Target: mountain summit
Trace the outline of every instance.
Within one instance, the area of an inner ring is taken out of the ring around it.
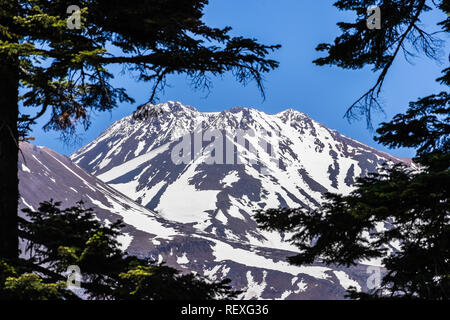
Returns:
[[[318,262],[309,266],[291,266],[286,261],[286,257],[295,255],[297,249],[286,242],[290,235],[260,231],[252,217],[254,210],[273,207],[302,207],[313,209],[320,205],[323,193],[330,192],[349,193],[357,177],[379,170],[385,162],[392,164],[402,160],[376,150],[338,133],[311,119],[303,113],[291,109],[275,114],[268,114],[251,108],[237,107],[220,112],[205,113],[177,102],[168,102],[163,104],[142,106],[138,113],[115,122],[96,139],[72,155],[69,159],[49,149],[25,144],[20,145],[23,156],[19,162],[21,207],[37,208],[38,203],[53,198],[67,207],[82,199],[87,207],[93,207],[99,218],[107,223],[122,217],[126,225],[124,236],[119,240],[128,253],[166,263],[182,271],[193,271],[213,279],[231,278],[233,287],[246,291],[240,298],[253,299],[342,299],[349,285],[367,291],[368,265],[363,264],[349,268],[326,266]]]
[[[139,113],[147,116],[142,120],[137,120],[131,115],[115,122],[95,140],[79,150],[70,157],[74,163],[147,208],[158,212],[168,220],[192,225],[196,230],[247,243],[277,248],[294,249],[282,241],[283,237],[277,234],[269,234],[259,230],[252,218],[253,210],[277,207],[302,207],[313,209],[319,205],[324,192],[349,193],[356,178],[379,170],[385,162],[393,163],[401,160],[344,136],[311,119],[304,113],[291,109],[275,114],[268,114],[251,108],[237,107],[221,112],[202,112],[178,102],[168,102],[157,105],[147,105],[140,108]],[[184,151],[185,155],[180,158],[176,151]]]

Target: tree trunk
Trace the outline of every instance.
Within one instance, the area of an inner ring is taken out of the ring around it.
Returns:
[[[14,259],[18,257],[18,225],[17,216],[19,192],[18,187],[18,131],[17,127],[18,115],[18,61],[17,56],[4,53],[0,55],[0,160],[0,258]],[[10,3],[9,10],[10,15],[1,17],[0,25],[6,20],[11,19],[15,14],[15,6]],[[12,39],[5,36],[0,33],[0,40],[11,42]]]

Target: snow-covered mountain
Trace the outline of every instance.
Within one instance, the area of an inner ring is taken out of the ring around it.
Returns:
[[[294,252],[254,245],[196,229],[192,225],[167,220],[155,212],[140,205],[71,162],[69,158],[45,147],[39,147],[26,143],[21,143],[21,155],[19,160],[20,198],[19,210],[26,207],[36,210],[40,202],[52,199],[62,202],[63,208],[74,204],[82,199],[87,207],[93,207],[98,217],[104,221],[115,221],[119,218],[123,218],[126,225],[123,236],[119,239],[125,250],[131,254],[148,257],[161,261],[182,271],[194,271],[213,279],[231,278],[234,288],[246,290],[241,299],[342,299],[347,287],[353,285],[365,289],[366,268],[362,266],[349,269],[325,267],[319,264],[301,267],[291,266],[285,260],[287,256],[292,256]]]
[[[70,159],[48,148],[37,146],[27,143],[20,143],[21,152],[19,156],[19,188],[20,192],[19,209],[26,208],[37,210],[40,202],[52,199],[61,202],[63,207],[73,206],[82,199],[86,208],[95,207],[95,213],[100,219],[113,222],[122,217],[127,226],[124,230],[124,235],[121,241],[124,247],[129,249],[152,248],[152,242],[148,237],[166,239],[170,239],[182,232],[179,224],[168,222],[157,214],[145,208],[72,163]]]
[[[348,269],[325,266],[319,263],[300,267],[289,265],[285,258],[294,255],[297,249],[285,241],[290,235],[260,231],[253,219],[254,210],[275,207],[302,207],[313,209],[319,205],[324,192],[349,193],[356,178],[378,170],[385,162],[392,163],[403,160],[378,151],[344,136],[311,119],[303,113],[290,109],[277,114],[269,114],[253,109],[238,107],[223,112],[203,113],[177,102],[169,102],[158,105],[146,105],[139,110],[140,120],[130,115],[114,123],[96,139],[73,154],[70,159],[46,148],[23,144],[21,148],[24,156],[19,163],[20,177],[21,205],[36,208],[40,201],[52,198],[68,206],[82,199],[88,207],[95,207],[100,219],[112,221],[121,216],[127,225],[122,243],[129,253],[161,260],[181,270],[197,272],[213,279],[230,278],[235,288],[246,290],[241,298],[286,299],[342,299],[350,284],[366,291],[367,266],[362,264]]]
[[[356,177],[376,171],[386,162],[398,162],[402,160],[376,150],[342,135],[311,119],[303,113],[290,109],[277,114],[268,114],[254,109],[238,107],[223,112],[203,113],[177,102],[169,102],[164,104],[143,106],[138,113],[147,115],[144,120],[137,120],[131,115],[115,122],[96,139],[72,155],[71,159],[78,165],[148,209],[156,211],[168,220],[191,225],[197,230],[223,238],[270,248],[296,250],[284,242],[282,235],[260,231],[252,218],[254,210],[277,207],[294,207],[317,208],[324,192],[349,193]],[[184,155],[180,156],[177,151],[183,151]]]

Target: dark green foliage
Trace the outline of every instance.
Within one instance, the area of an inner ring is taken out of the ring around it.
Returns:
[[[156,266],[138,265],[125,272],[120,274],[120,287],[115,294],[116,299],[139,300],[158,300],[162,299],[177,300],[210,300],[220,298],[232,299],[240,292],[232,291],[229,285],[230,281],[229,279],[219,282],[210,282],[198,277],[191,273],[178,276],[178,272],[174,269],[163,265]]]
[[[52,283],[45,283],[37,274],[27,273],[16,277],[13,275],[7,277],[0,288],[0,300],[56,300],[63,299],[66,294],[64,287],[65,286],[64,282]]]
[[[121,221],[106,225],[97,220],[92,209],[85,209],[81,202],[76,206],[64,209],[59,209],[60,203],[51,201],[42,203],[37,211],[24,209],[28,220],[20,220],[21,237],[27,242],[26,253],[29,258],[16,263],[20,272],[2,260],[0,266],[0,298],[13,300],[22,299],[36,300],[51,299],[74,299],[78,297],[66,289],[66,271],[69,266],[75,265],[80,268],[82,275],[81,287],[84,291],[84,296],[93,299],[144,300],[198,300],[231,299],[241,292],[231,290],[230,280],[214,282],[190,273],[182,274],[170,267],[128,255],[120,249],[117,237],[121,234],[120,230],[123,225]]]
[[[1,259],[0,260],[0,300],[51,300],[70,299],[75,297],[71,292],[65,289],[66,285],[62,278],[54,282],[46,281],[36,273],[32,273],[29,262],[13,260],[16,267],[11,266],[11,262]],[[43,268],[39,268],[38,272],[47,271]]]
[[[446,92],[429,96],[412,103],[406,113],[396,115],[390,123],[382,123],[380,127],[376,132],[380,135],[374,139],[390,147],[418,147],[417,151],[418,161],[422,158],[426,158],[430,154],[436,154],[434,153],[447,154],[450,152],[450,142],[449,138],[450,126],[450,95]]]
[[[61,210],[59,202],[42,202],[37,212],[27,209],[23,209],[30,221],[21,220],[20,229],[27,242],[27,251],[31,253],[30,260],[39,265],[51,263],[56,272],[60,273],[66,270],[68,265],[81,263],[84,271],[92,270],[94,273],[107,266],[110,271],[116,264],[122,260],[122,254],[117,241],[117,236],[121,234],[120,230],[123,225],[120,220],[108,226],[104,225],[96,219],[93,210],[84,208],[82,202],[77,206]],[[104,258],[103,262],[98,258]]]
[[[331,44],[323,43],[318,46],[316,50],[326,52],[327,56],[318,59],[313,62],[319,66],[328,65],[335,65],[342,68],[351,69],[360,69],[366,66],[371,66],[374,72],[381,71],[374,86],[358,99],[348,110],[346,115],[349,119],[364,115],[367,121],[368,126],[371,126],[371,119],[373,110],[383,110],[378,98],[389,70],[398,56],[402,54],[409,59],[421,53],[432,59],[439,59],[442,54],[443,40],[437,37],[435,33],[424,30],[420,23],[424,13],[431,10],[434,6],[447,13],[450,12],[448,1],[443,0],[430,2],[423,0],[385,0],[381,1],[367,0],[338,0],[334,5],[341,10],[353,11],[357,15],[356,22],[341,22],[337,24],[343,33]],[[367,9],[373,5],[379,6],[381,11],[382,19],[381,29],[370,30],[367,26]],[[438,24],[448,32],[450,24],[450,17]]]

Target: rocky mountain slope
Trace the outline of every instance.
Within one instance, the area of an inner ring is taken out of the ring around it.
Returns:
[[[234,288],[246,290],[240,298],[247,299],[341,299],[349,285],[363,286],[366,275],[364,266],[350,269],[325,267],[319,264],[303,267],[290,266],[284,260],[294,252],[267,248],[239,242],[196,230],[192,226],[166,220],[158,214],[140,205],[72,163],[67,157],[45,147],[39,147],[26,143],[22,143],[19,163],[20,195],[19,208],[37,209],[41,201],[53,199],[62,202],[62,207],[71,206],[82,199],[86,207],[93,207],[98,217],[104,221],[114,221],[121,217],[125,222],[124,235],[119,239],[124,249],[131,254],[150,257],[158,261],[162,261],[182,271],[194,271],[212,279],[231,278]]]
[[[254,210],[277,207],[302,207],[313,209],[318,206],[324,192],[349,193],[356,177],[379,170],[385,162],[398,162],[402,160],[376,150],[327,128],[300,112],[291,109],[272,115],[253,109],[239,107],[216,113],[202,113],[193,108],[177,102],[169,102],[158,106],[149,105],[141,108],[140,113],[149,113],[145,120],[137,121],[131,115],[115,122],[95,140],[72,155],[71,159],[79,166],[147,208],[156,211],[169,220],[191,225],[197,230],[225,238],[260,246],[290,250],[294,249],[282,241],[284,236],[259,231],[252,217]],[[176,157],[181,145],[185,145],[185,156]],[[239,144],[239,137],[246,142]]]
[[[216,113],[203,113],[174,101],[156,106],[150,105],[141,108],[140,113],[148,115],[142,121],[129,116],[115,122],[95,140],[68,158],[46,148],[22,144],[23,156],[19,162],[20,176],[21,205],[36,208],[39,202],[51,198],[61,201],[68,206],[81,199],[90,207],[95,207],[100,219],[113,220],[121,216],[127,225],[124,236],[121,241],[128,252],[162,261],[181,270],[194,271],[214,279],[229,277],[236,288],[246,290],[241,299],[342,299],[346,288],[352,285],[366,291],[367,265],[362,264],[350,269],[324,266],[319,263],[304,267],[290,266],[285,257],[295,254],[295,248],[284,241],[290,236],[260,231],[252,217],[255,209],[284,206],[316,209],[325,191],[349,193],[355,178],[380,169],[384,162],[394,163],[402,160],[376,150],[331,130],[302,113],[291,109],[272,115],[248,108],[238,108]]]

